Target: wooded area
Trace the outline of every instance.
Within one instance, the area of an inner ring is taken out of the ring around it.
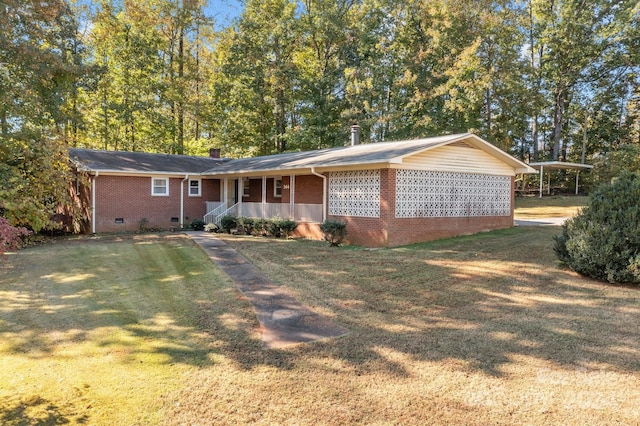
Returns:
[[[5,215],[15,224],[24,222],[37,229],[45,225],[53,205],[65,197],[67,146],[201,155],[211,147],[221,147],[224,156],[237,157],[338,146],[348,142],[350,124],[360,124],[363,143],[404,139],[470,131],[522,159],[601,162],[604,179],[621,169],[640,167],[640,7],[635,0],[245,0],[241,15],[225,28],[216,27],[212,18],[205,15],[206,0],[101,0],[89,4],[52,0],[0,0],[0,179],[0,201]]]

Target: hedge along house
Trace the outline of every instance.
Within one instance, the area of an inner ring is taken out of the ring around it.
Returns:
[[[219,150],[212,150],[209,157],[199,157],[133,152],[92,150],[70,148],[70,158],[77,172],[88,176],[89,191],[84,202],[90,206],[89,228],[92,233],[104,232],[134,231],[143,228],[181,228],[194,219],[202,219],[207,210],[207,201],[220,201],[221,183],[215,179],[202,179],[201,173],[227,161],[219,158]]]
[[[347,222],[348,243],[370,246],[395,246],[445,237],[513,226],[514,192],[514,176],[520,173],[535,173],[535,170],[473,134],[460,134],[417,140],[367,144],[305,152],[291,153],[229,161],[202,173],[203,177],[222,180],[222,204],[204,217],[206,222],[215,222],[227,214],[252,217],[290,217],[301,223],[297,231],[298,236],[320,238],[319,224],[328,218]]]
[[[141,224],[160,228],[182,227],[197,217],[210,223],[219,221],[226,214],[259,218],[292,218],[300,223],[295,236],[321,239],[319,224],[328,218],[347,222],[348,243],[369,246],[395,246],[445,237],[513,226],[514,178],[517,173],[536,173],[533,169],[473,134],[459,134],[418,140],[366,144],[304,152],[289,153],[260,157],[230,160],[215,158],[74,149],[70,153],[78,168],[90,176],[91,232],[131,231],[139,229]]]

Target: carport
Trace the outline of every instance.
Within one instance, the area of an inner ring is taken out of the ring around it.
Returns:
[[[593,165],[574,163],[555,161],[551,161],[547,162],[541,162],[529,163],[528,166],[540,171],[540,175],[539,197],[542,198],[543,194],[544,171],[557,170],[563,170],[572,169],[577,170],[576,177],[576,195],[578,194],[579,186],[579,171],[584,170],[592,169]],[[547,193],[549,196],[551,189],[550,181],[551,177],[551,174],[547,172]]]

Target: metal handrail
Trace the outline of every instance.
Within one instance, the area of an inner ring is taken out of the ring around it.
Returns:
[[[226,204],[222,204],[217,207],[209,212],[205,214],[203,219],[205,223],[217,223],[216,219],[221,213],[226,211],[227,209]]]
[[[215,221],[214,223],[219,226],[220,226],[221,222],[221,218],[228,215],[233,211],[235,211],[239,203],[236,203],[217,216],[216,215]]]

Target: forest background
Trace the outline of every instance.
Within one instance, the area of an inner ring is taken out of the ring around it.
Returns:
[[[111,0],[72,2],[61,0],[0,0],[0,213],[15,225],[26,225],[35,230],[49,226],[52,210],[69,196],[68,147],[77,147],[200,155],[217,146],[226,157],[241,157],[346,145],[351,124],[360,125],[362,143],[399,140],[470,131],[525,161],[559,160],[597,164],[592,181],[606,181],[623,169],[640,170],[640,5],[633,0],[247,0],[239,4],[239,16],[222,24],[211,17],[205,0]]]

